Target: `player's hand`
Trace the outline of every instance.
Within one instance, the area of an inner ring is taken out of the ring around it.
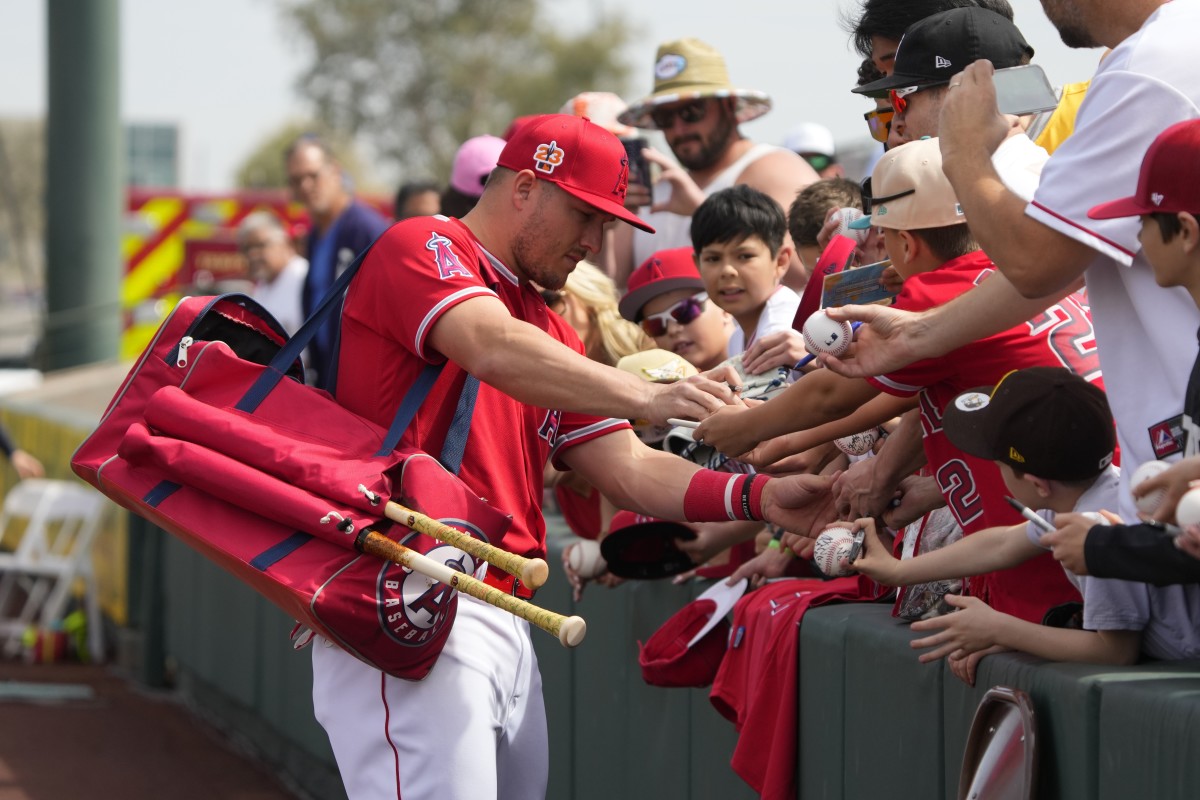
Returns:
[[[41,462],[35,457],[26,451],[19,449],[14,449],[10,457],[10,462],[21,479],[40,478],[45,476],[45,469]]]
[[[1166,489],[1166,494],[1153,515],[1148,518],[1160,522],[1174,522],[1174,512],[1180,499],[1191,487],[1191,482],[1200,480],[1200,457],[1191,457],[1172,464],[1169,468],[1149,479],[1143,481],[1131,490],[1135,499],[1159,489]]]
[[[847,529],[864,531],[863,547],[851,566],[857,571],[884,585],[893,586],[903,585],[900,575],[901,562],[892,556],[891,547],[885,544],[879,537],[874,520],[870,518],[861,518],[852,523],[842,523]]]
[[[722,454],[734,458],[753,450],[760,442],[754,431],[754,426],[748,423],[751,418],[745,416],[751,409],[741,406],[727,406],[718,410],[703,420],[693,434],[693,440],[713,447]]]
[[[661,166],[661,173],[656,183],[666,182],[670,184],[671,194],[665,202],[651,204],[651,212],[665,211],[690,217],[706,198],[704,193],[684,168],[665,155],[652,148],[644,148],[643,152],[647,162]]]
[[[846,305],[825,310],[831,319],[851,322],[860,320],[863,324],[858,329],[847,353],[840,359],[826,353],[819,356],[820,363],[844,376],[857,378],[877,376],[898,369],[927,356],[921,348],[927,345],[931,347],[936,345],[936,331],[926,322],[927,312],[910,312],[879,305]]]
[[[757,375],[781,366],[791,367],[808,354],[804,346],[802,334],[790,328],[786,330],[774,332],[754,341],[742,356],[743,368],[748,375]]]
[[[793,534],[814,539],[826,525],[836,517],[833,510],[831,487],[833,477],[817,475],[794,475],[770,479],[764,488],[762,498],[763,513],[767,520]],[[782,544],[789,538],[786,533]]]
[[[696,420],[703,419],[729,404],[740,402],[729,384],[714,381],[702,376],[697,375],[671,384],[644,384],[650,393],[650,401],[644,417],[654,424],[666,426],[670,417]]]
[[[964,656],[996,645],[996,630],[1003,616],[978,598],[947,594],[944,599],[951,606],[960,610],[944,615],[914,622],[911,627],[913,631],[936,631],[931,635],[914,640],[909,644],[913,649],[935,648],[920,655],[919,659],[923,664],[935,661],[958,651]]]
[[[988,655],[1000,652],[1006,652],[1009,648],[995,645],[986,649],[968,654],[953,653],[948,657],[947,662],[951,672],[969,686],[975,686],[978,663]]]
[[[940,114],[938,131],[940,148],[944,165],[953,163],[956,158],[988,160],[1009,134],[1011,123],[998,109],[993,79],[994,67],[989,61],[979,60],[967,66],[961,73],[952,77],[944,97]],[[951,168],[946,170],[948,176],[953,172]]]
[[[894,530],[898,530],[919,519],[926,514],[945,505],[945,499],[935,479],[931,476],[922,476],[912,475],[904,478],[899,484],[896,494],[882,515],[883,522]]]

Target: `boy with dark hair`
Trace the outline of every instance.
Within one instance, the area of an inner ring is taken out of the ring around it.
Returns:
[[[769,196],[745,184],[740,184],[713,194],[698,207],[692,218],[691,233],[695,260],[710,299],[734,318],[737,326],[730,337],[728,351],[730,356],[739,355],[760,338],[778,331],[789,331],[799,303],[799,296],[781,283],[793,253],[791,246],[785,243],[787,224],[782,208]]]
[[[1051,525],[1059,513],[1083,514],[1116,507],[1120,477],[1112,465],[1116,431],[1102,390],[1062,368],[1031,368],[1008,373],[996,387],[980,387],[959,395],[946,410],[942,422],[948,439],[964,452],[996,462],[1010,495]],[[1155,659],[1174,660],[1200,656],[1200,587],[1158,589],[1139,582],[1071,576],[1083,596],[1082,631],[1038,626],[994,611],[976,599],[947,595],[946,602],[961,612],[913,623],[913,630],[934,632],[912,643],[914,648],[935,647],[919,657],[924,663],[949,655],[952,671],[972,685],[979,657],[1003,649],[1021,650],[1050,660],[1131,665],[1141,653]],[[1009,527],[988,528],[938,550],[897,561],[876,534],[874,521],[867,517],[852,524],[866,531],[863,553],[853,565],[859,571],[886,585],[906,585],[1010,568],[1046,552],[1045,527],[1031,520]]]
[[[871,59],[884,74],[890,74],[897,44],[908,27],[916,22],[943,11],[955,8],[975,6],[988,9],[1014,21],[1014,12],[1008,0],[903,0],[863,0],[860,14],[849,22],[848,26],[855,48],[864,58]]]
[[[967,345],[943,357],[919,362],[871,379],[849,379],[824,368],[807,375],[769,402],[752,408],[727,407],[704,420],[694,435],[733,458],[753,448],[761,441],[793,431],[808,429],[849,415],[882,392],[897,396],[918,398],[924,453],[930,472],[965,535],[991,526],[1016,524],[1021,518],[1003,499],[1003,482],[994,463],[964,454],[946,440],[941,421],[945,408],[956,395],[977,385],[994,385],[1010,370],[1036,366],[1068,366],[1093,382],[1100,377],[1093,350],[1080,351],[1066,345],[1090,341],[1091,325],[1086,313],[1072,298],[1066,298],[1038,318]],[[917,311],[944,303],[990,277],[995,267],[974,242],[960,206],[942,169],[938,139],[912,141],[887,152],[873,174],[872,216],[856,222],[881,227],[891,262],[906,282],[893,305]],[[1049,609],[1078,596],[1048,554],[1013,570],[991,573],[971,583],[971,594],[986,599],[995,608],[1038,623]],[[894,437],[885,442],[884,449],[891,448]]]

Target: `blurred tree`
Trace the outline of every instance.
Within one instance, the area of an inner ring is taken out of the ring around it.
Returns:
[[[456,148],[467,138],[486,133],[501,135],[516,116],[556,111],[569,98],[585,90],[625,91],[630,69],[619,57],[631,34],[624,20],[599,10],[593,22],[579,36],[562,35],[542,15],[538,0],[280,0],[286,22],[311,50],[312,61],[298,83],[301,94],[313,103],[316,117],[333,130],[364,141],[383,165],[397,167],[402,174],[446,176]]]

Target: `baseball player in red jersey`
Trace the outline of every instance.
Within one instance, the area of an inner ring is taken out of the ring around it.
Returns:
[[[1084,308],[1072,298],[1066,298],[1031,321],[967,345],[940,358],[916,362],[885,375],[867,379],[849,379],[823,369],[805,377],[784,394],[754,409],[721,411],[701,424],[695,434],[725,453],[743,453],[763,439],[844,417],[881,391],[900,396],[919,396],[925,458],[952,513],[967,534],[985,527],[1017,524],[1021,519],[1003,499],[1008,494],[996,465],[967,455],[952,446],[941,431],[941,412],[958,393],[1003,377],[1008,371],[1033,366],[1066,367],[1099,384],[1100,376],[1091,322]],[[884,155],[873,173],[872,215],[862,222],[882,227],[891,259],[906,282],[894,306],[919,311],[946,302],[991,276],[995,267],[972,241],[953,190],[941,170],[941,157],[936,138],[903,144]],[[970,592],[987,600],[996,609],[1040,624],[1048,609],[1079,597],[1052,559],[1039,557],[1021,567],[973,579]]]
[[[340,403],[385,426],[424,365],[446,361],[443,372],[400,444],[439,453],[467,373],[482,381],[459,475],[474,491],[514,518],[498,545],[526,556],[545,556],[545,531],[541,511],[543,466],[549,458],[561,469],[574,469],[617,504],[657,517],[695,521],[764,518],[793,530],[807,531],[823,513],[825,480],[811,476],[780,479],[712,472],[638,442],[626,419],[700,418],[733,399],[728,386],[699,378],[668,385],[652,384],[583,357],[583,346],[562,318],[548,311],[537,287],[559,289],[578,261],[599,249],[604,225],[615,218],[644,227],[623,205],[628,169],[622,145],[614,135],[578,116],[551,115],[529,119],[512,134],[477,206],[461,220],[419,217],[396,224],[374,245],[352,283],[344,305],[336,394]],[[464,595],[444,650],[429,676],[417,683],[389,677],[326,642],[314,647],[314,708],[330,740],[350,798],[443,799],[544,798],[548,769],[547,730],[538,669],[525,622]],[[524,597],[532,594],[506,574],[483,567],[483,580]]]

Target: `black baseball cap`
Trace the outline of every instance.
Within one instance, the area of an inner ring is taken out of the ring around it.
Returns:
[[[946,408],[943,417],[943,429],[950,442],[962,452],[984,459],[1002,462],[1021,472],[1050,480],[1081,481],[1095,477],[1112,463],[1116,442],[1112,415],[1103,390],[1063,367],[1035,367],[1010,372],[994,387],[981,387],[961,393]]]
[[[909,86],[929,87],[947,84],[954,75],[976,60],[988,59],[996,69],[1018,66],[1035,52],[1013,23],[998,13],[975,6],[952,9],[929,16],[910,25],[904,33],[897,48],[892,75],[854,88],[851,92],[869,95]]]

